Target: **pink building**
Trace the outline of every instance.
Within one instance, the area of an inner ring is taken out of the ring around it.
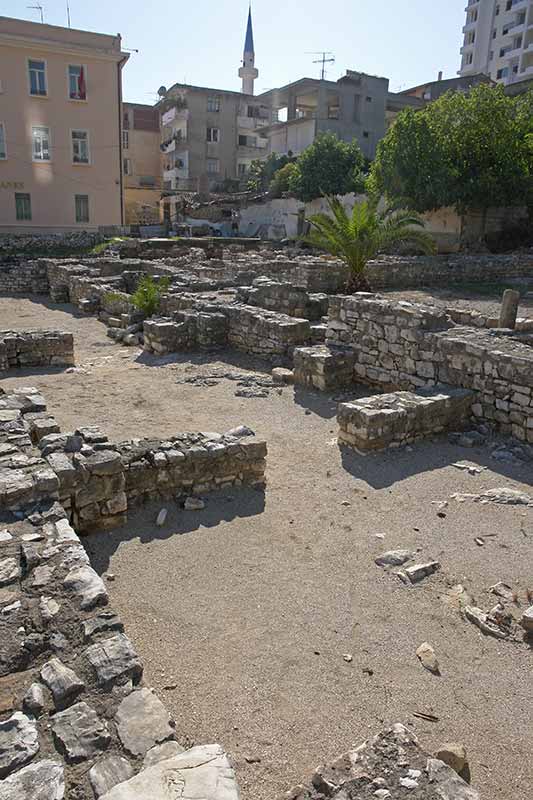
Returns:
[[[129,55],[121,51],[121,37],[94,33],[0,17],[0,232],[46,232],[97,229],[100,225],[123,225],[121,71]]]

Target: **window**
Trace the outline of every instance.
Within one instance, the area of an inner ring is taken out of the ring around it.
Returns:
[[[212,96],[207,98],[207,112],[213,112],[218,113],[220,110],[220,97],[216,96]]]
[[[32,128],[32,157],[34,161],[51,161],[50,146],[50,128],[38,126]]]
[[[257,137],[253,136],[239,135],[238,138],[238,142],[239,146],[250,147],[257,147]]]
[[[30,194],[22,193],[15,193],[16,217],[17,221],[32,220],[31,207],[31,198]]]
[[[83,130],[74,130],[71,132],[72,140],[72,160],[74,164],[90,164],[89,141],[88,131]]]
[[[79,100],[84,101],[87,99],[86,90],[86,70],[83,65],[69,65],[68,70],[68,84],[69,98],[72,100]]]
[[[238,175],[239,177],[243,177],[247,174],[248,170],[248,165],[245,163],[238,163]]]
[[[5,160],[7,157],[5,130],[4,123],[0,123],[0,160]]]
[[[129,147],[129,131],[127,130],[123,130],[122,135],[122,139],[123,149],[128,149]]]
[[[260,108],[257,106],[248,106],[247,109],[247,117],[252,118],[259,118],[260,116]]]
[[[210,174],[218,174],[219,172],[219,159],[215,159],[209,158],[207,160],[207,173]]]
[[[75,218],[77,223],[85,223],[89,222],[89,199],[87,195],[75,195]]]
[[[131,159],[127,158],[123,158],[123,169],[124,175],[128,176],[132,174],[132,168]]]
[[[46,77],[46,66],[45,61],[29,60],[28,64],[29,70],[30,94],[36,96],[47,96]]]
[[[368,139],[369,137],[369,132],[367,131],[363,131],[363,138],[364,138]]]
[[[207,142],[215,143],[219,142],[220,138],[220,132],[219,128],[213,127],[207,127]]]
[[[374,99],[370,96],[366,96],[366,102],[371,103],[373,100]]]

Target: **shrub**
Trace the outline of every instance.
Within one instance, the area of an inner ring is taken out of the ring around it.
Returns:
[[[136,290],[132,296],[132,302],[135,308],[142,312],[145,317],[149,317],[155,314],[158,310],[160,306],[161,295],[167,290],[170,284],[170,278],[162,278],[157,281],[150,275],[146,275],[140,280]]]

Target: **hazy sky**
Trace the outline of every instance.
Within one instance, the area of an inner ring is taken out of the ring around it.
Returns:
[[[390,90],[397,90],[437,78],[440,69],[446,77],[455,77],[458,67],[466,0],[342,0],[304,0],[254,0],[252,5],[257,69],[261,71],[256,86],[256,93],[305,77],[319,77],[319,68],[309,51],[329,50],[335,54],[336,63],[328,66],[327,78],[336,79],[350,68],[390,78]],[[124,71],[124,100],[153,103],[159,86],[182,82],[217,88],[240,90],[237,73],[243,49],[247,12],[247,0],[159,0],[152,2],[132,0],[70,0],[72,27],[113,34],[121,32],[124,48],[135,49]],[[39,12],[27,8],[40,0],[2,0],[0,11],[3,15],[38,21]],[[41,0],[46,23],[66,26],[66,0]]]

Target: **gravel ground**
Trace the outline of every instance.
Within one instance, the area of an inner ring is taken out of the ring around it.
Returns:
[[[500,579],[514,586],[524,606],[526,590],[533,585],[533,509],[450,502],[441,518],[432,501],[448,500],[452,494],[505,486],[531,491],[532,464],[497,464],[487,448],[460,449],[443,438],[405,450],[365,458],[341,454],[335,442],[335,402],[320,394],[271,389],[268,398],[235,398],[236,383],[225,379],[209,387],[176,382],[217,368],[240,371],[253,365],[241,359],[212,362],[149,358],[113,344],[98,321],[73,315],[70,308],[24,299],[0,299],[2,327],[60,327],[75,333],[77,362],[88,371],[69,374],[42,370],[24,370],[3,380],[1,386],[37,384],[64,430],[83,424],[99,424],[112,438],[169,434],[185,430],[225,430],[245,422],[269,442],[267,493],[248,490],[211,495],[203,512],[184,512],[171,502],[165,528],[154,526],[159,505],[147,506],[131,515],[128,527],[84,539],[96,569],[116,576],[108,585],[111,598],[144,662],[146,681],[155,687],[176,718],[178,738],[184,743],[218,741],[226,747],[235,765],[244,800],[274,800],[316,768],[391,722],[410,724],[428,749],[448,741],[461,741],[468,749],[474,782],[486,800],[529,800],[533,783],[531,707],[532,650],[524,643],[487,638],[463,619],[445,595],[452,585],[462,582],[483,609],[491,608],[495,599],[487,590]],[[418,549],[420,559],[438,558],[443,569],[417,587],[408,588],[373,562],[382,551],[397,548]],[[443,674],[438,678],[423,669],[414,652],[424,640],[435,648]],[[451,466],[460,459],[486,468],[477,476]],[[429,723],[413,715],[416,711],[433,714],[438,720]],[[473,540],[485,536],[483,548]]]

